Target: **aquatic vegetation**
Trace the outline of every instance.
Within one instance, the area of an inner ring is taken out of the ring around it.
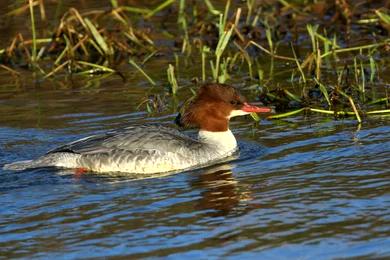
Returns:
[[[44,2],[29,0],[28,4],[9,11],[7,16],[15,16],[30,13],[31,33],[20,32],[4,46],[0,46],[0,67],[18,78],[18,70],[26,68],[34,72],[35,77],[43,80],[53,77],[61,78],[65,75],[88,76],[105,73],[126,75],[126,71],[140,72],[152,86],[169,86],[169,94],[174,96],[189,84],[180,82],[185,77],[204,82],[208,81],[237,83],[267,105],[274,105],[278,114],[268,118],[281,118],[301,113],[320,113],[332,115],[336,118],[352,115],[360,123],[366,116],[390,113],[387,75],[390,45],[390,13],[387,1],[296,1],[278,0],[256,1],[213,1],[209,0],[190,2],[169,0],[159,1],[153,6],[141,3],[131,7],[120,1],[107,1],[107,8],[83,11],[72,8],[66,10],[44,34],[37,30],[39,22],[47,21]],[[145,63],[160,62],[163,55],[166,74],[166,85],[163,79],[156,82],[148,69],[144,67]],[[41,38],[37,35],[52,35]]]
[[[173,65],[169,64],[167,71],[167,75],[168,81],[170,85],[172,94],[175,95],[176,95],[177,91],[179,87],[178,86],[177,80],[175,74],[175,70]]]

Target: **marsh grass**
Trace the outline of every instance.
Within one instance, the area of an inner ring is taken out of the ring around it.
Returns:
[[[21,32],[16,36],[8,47],[0,50],[0,63],[6,65],[10,64],[27,63],[34,65],[34,68],[40,72],[42,78],[44,79],[60,73],[74,73],[80,75],[108,73],[113,73],[116,60],[122,60],[127,57],[143,55],[146,56],[154,54],[156,50],[153,42],[146,33],[133,27],[127,14],[130,9],[123,7],[116,7],[116,1],[112,2],[114,9],[109,11],[99,10],[95,10],[84,13],[80,13],[77,9],[71,8],[66,12],[63,15],[52,32],[52,37],[41,39],[37,38],[35,13],[33,9],[37,7],[38,3],[30,0],[28,5],[31,19],[32,36],[32,40],[25,40]],[[43,64],[46,66],[51,63],[53,68],[48,72],[41,68]],[[24,8],[14,12],[7,14],[12,15],[21,13],[27,9]],[[64,68],[68,68],[67,70],[63,71]]]
[[[167,75],[168,81],[169,82],[171,91],[173,95],[176,95],[177,92],[179,87],[178,86],[177,80],[175,74],[175,69],[173,65],[169,64],[167,71]]]
[[[137,64],[133,59],[130,59],[129,61],[129,65],[130,64],[136,68],[150,83],[151,85],[156,86],[156,84],[154,80]]]
[[[390,13],[383,0],[371,4],[360,1],[358,6],[351,8],[356,1],[295,1],[279,0],[261,1],[247,0],[243,3],[229,0],[223,6],[218,2],[210,0],[197,1],[190,5],[187,0],[162,0],[153,7],[121,5],[122,1],[108,0],[108,9],[90,10],[86,13],[71,7],[62,15],[49,32],[50,38],[39,38],[37,30],[37,13],[42,21],[46,21],[46,8],[42,1],[29,0],[27,3],[6,14],[12,17],[30,12],[31,38],[20,33],[11,39],[9,45],[0,49],[0,68],[18,77],[19,64],[29,64],[37,77],[44,79],[71,74],[86,76],[105,74],[109,75],[118,73],[117,67],[127,61],[128,69],[140,72],[152,86],[166,86],[165,82],[157,83],[144,68],[144,63],[156,61],[161,53],[173,59],[166,62],[167,80],[169,95],[176,96],[178,91],[177,73],[185,71],[187,76],[194,66],[200,66],[201,75],[192,75],[204,82],[211,81],[224,83],[245,81],[242,85],[254,86],[249,90],[267,105],[275,106],[279,114],[270,116],[270,119],[284,118],[301,113],[317,113],[336,116],[354,116],[359,124],[366,116],[389,113],[388,84],[384,76],[388,69],[390,42]],[[139,21],[144,21],[155,26],[157,32],[161,30],[166,42],[174,42],[173,48],[162,48],[155,44],[156,35],[141,26],[134,26]],[[148,111],[155,111],[167,99],[155,98],[156,105],[152,102],[145,102]],[[172,19],[178,28],[164,28],[160,25]],[[329,13],[335,16],[328,19]],[[38,7],[40,12],[34,12]]]
[[[31,22],[32,34],[32,52],[31,59],[32,63],[35,63],[37,60],[37,45],[36,38],[37,40],[36,34],[35,23],[35,19],[33,7],[33,0],[29,0],[29,6]]]

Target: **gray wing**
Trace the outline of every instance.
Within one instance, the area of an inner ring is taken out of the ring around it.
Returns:
[[[133,126],[118,130],[112,131],[102,134],[90,136],[62,146],[48,152],[49,153],[64,152],[68,152],[82,154],[92,154],[96,153],[109,152],[116,149],[132,151],[135,150],[156,150],[166,152],[177,152],[183,149],[183,147],[197,146],[200,142],[187,136],[174,129],[168,128],[163,126],[151,125],[141,125],[139,126]]]

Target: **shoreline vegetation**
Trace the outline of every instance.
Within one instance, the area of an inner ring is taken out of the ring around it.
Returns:
[[[21,77],[20,70],[30,71],[37,80],[60,79],[67,75],[87,77],[105,74],[125,77],[122,69],[139,71],[151,86],[161,86],[143,66],[147,63],[157,59],[164,54],[172,58],[165,69],[167,74],[166,82],[168,94],[174,97],[181,88],[180,71],[199,66],[200,75],[195,75],[195,82],[214,82],[227,83],[234,78],[244,78],[245,89],[252,92],[266,105],[275,106],[279,114],[271,115],[268,119],[279,119],[302,113],[320,113],[338,118],[352,115],[360,124],[365,117],[390,113],[389,79],[390,39],[390,3],[386,1],[341,0],[327,1],[319,0],[213,1],[209,0],[197,1],[173,0],[158,1],[151,7],[126,5],[126,1],[112,0],[107,2],[107,8],[83,11],[71,7],[55,21],[48,22],[47,9],[43,0],[30,0],[25,4],[8,12],[6,16],[28,16],[32,31],[27,35],[19,33],[0,47],[0,69],[5,70],[16,78]],[[44,33],[37,28],[40,23],[46,24]],[[153,105],[145,102],[149,113],[153,111]],[[282,83],[275,81],[283,77]],[[50,35],[45,38],[38,35]]]

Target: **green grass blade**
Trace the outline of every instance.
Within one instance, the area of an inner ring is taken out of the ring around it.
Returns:
[[[274,115],[269,116],[266,118],[271,119],[276,119],[288,117],[302,112],[308,108],[302,108],[297,110],[296,110],[285,113]]]
[[[370,82],[373,83],[375,77],[376,71],[376,66],[374,58],[371,55],[370,57]]]
[[[121,6],[120,9],[121,9],[128,12],[133,13],[143,14],[147,14],[151,12],[151,10],[146,8],[140,8],[129,6]]]
[[[390,15],[389,15],[378,10],[375,11],[375,12],[377,15],[384,23],[389,24],[390,24]]]
[[[388,110],[381,110],[369,111],[365,113],[367,114],[381,114],[390,113],[390,109],[386,109]]]
[[[204,0],[205,3],[210,13],[212,13],[214,15],[219,15],[222,13],[219,10],[215,9],[211,2],[208,0]]]
[[[221,34],[216,48],[215,54],[216,56],[215,71],[214,76],[214,80],[218,81],[219,74],[220,64],[221,57],[232,35],[232,34],[234,27],[233,25],[228,31],[223,31],[222,36]]]
[[[118,8],[118,1],[116,0],[110,0],[112,8],[113,7],[114,8]]]
[[[147,80],[154,86],[156,86],[156,84],[154,80],[139,66],[138,65],[134,60],[130,59],[129,62],[132,65],[140,72],[144,75]]]
[[[367,103],[367,105],[372,105],[380,103],[383,103],[389,101],[389,98],[386,97],[384,98],[377,99]]]
[[[306,83],[306,78],[301,65],[296,55],[296,53],[292,44],[291,42],[291,46],[295,61],[298,68],[300,72],[304,83]]]
[[[160,11],[164,9],[175,2],[177,0],[167,0],[165,1],[159,5],[154,9],[150,11],[146,16],[145,14],[145,18],[149,18],[153,16]]]
[[[390,39],[388,39],[382,42],[370,44],[359,46],[352,47],[339,49],[335,49],[325,53],[321,55],[321,58],[323,58],[334,53],[340,53],[354,51],[359,51],[365,49],[377,48],[378,47],[389,44],[390,43]]]
[[[113,53],[111,49],[107,44],[105,40],[102,35],[101,35],[97,29],[93,24],[88,18],[84,18],[84,21],[86,25],[91,33],[94,39],[97,43],[98,45],[101,49],[106,55],[111,56]]]
[[[49,73],[48,74],[44,76],[44,80],[45,79],[50,77],[62,69],[71,62],[69,61],[71,60],[68,60],[66,61],[62,64],[58,66]]]
[[[83,65],[91,67],[99,70],[100,71],[104,72],[115,73],[116,71],[108,67],[101,65],[96,64],[83,61],[77,61],[77,63]]]
[[[169,84],[170,82],[171,90],[173,95],[176,95],[178,89],[178,85],[177,80],[175,74],[175,70],[173,65],[169,64],[167,71],[167,76]]]
[[[32,49],[32,53],[31,57],[33,64],[36,60],[37,56],[37,48],[36,35],[35,20],[33,6],[33,0],[29,0],[29,4],[30,14],[32,30],[32,42],[33,44]]]
[[[355,114],[356,118],[359,123],[363,122],[362,121],[357,109],[353,100],[350,96],[349,99],[349,101],[352,107]]]
[[[311,112],[315,112],[324,114],[335,115],[335,114],[340,115],[355,115],[355,113],[354,112],[338,111],[326,110],[314,108],[309,108],[309,109]]]
[[[203,46],[201,55],[202,61],[202,81],[205,82],[206,80],[206,57],[209,52],[210,54],[210,48],[207,46]]]
[[[328,92],[325,86],[320,82],[319,81],[317,78],[314,78],[314,79],[319,86],[320,91],[321,91],[325,98],[330,108],[331,104]]]
[[[250,116],[257,122],[261,121],[260,120],[260,118],[257,113],[253,112],[249,114],[251,115]]]
[[[300,103],[302,102],[301,98],[294,94],[289,91],[290,90],[285,89],[282,91],[284,91],[286,95],[290,97],[291,99]]]

